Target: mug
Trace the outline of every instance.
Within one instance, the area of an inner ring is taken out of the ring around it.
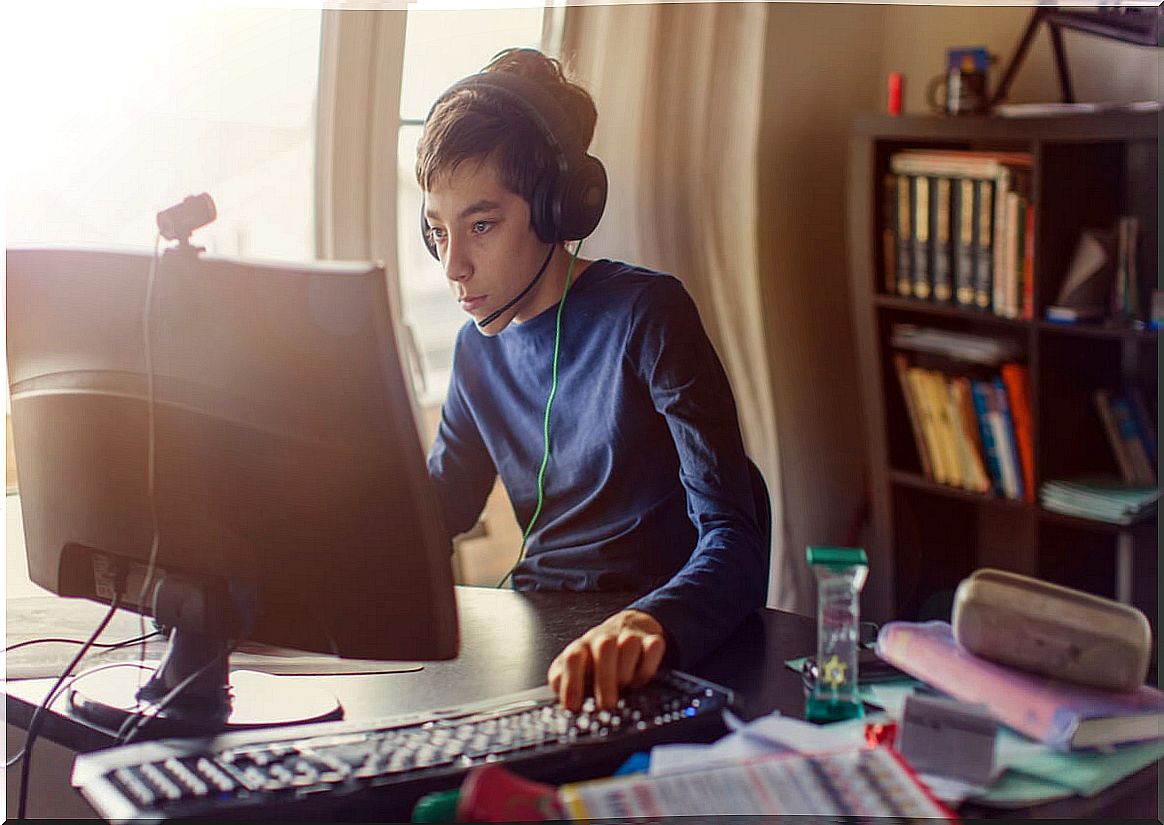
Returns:
[[[927,98],[930,106],[937,112],[952,115],[983,114],[988,110],[987,77],[985,72],[952,67],[945,74],[932,79],[927,90]],[[943,94],[939,95],[939,90],[943,90]]]

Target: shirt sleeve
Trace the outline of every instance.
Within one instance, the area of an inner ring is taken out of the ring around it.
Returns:
[[[496,470],[471,412],[461,377],[463,360],[459,335],[454,353],[453,368],[437,434],[427,459],[427,467],[438,499],[445,528],[450,538],[471,529],[481,514],[496,477]]]
[[[722,643],[747,615],[765,604],[769,564],[768,537],[763,535],[748,460],[744,452],[735,404],[727,376],[705,332],[692,299],[678,280],[668,276],[639,296],[625,354],[632,359],[655,407],[665,418],[677,450],[689,517],[698,531],[697,542],[687,562],[668,582],[628,606],[654,616],[663,626],[669,639],[665,663],[675,667],[689,667]]]

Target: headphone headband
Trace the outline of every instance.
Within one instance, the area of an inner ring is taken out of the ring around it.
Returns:
[[[483,71],[458,81],[439,96],[426,117],[426,124],[442,101],[462,90],[481,90],[511,104],[536,126],[555,158],[557,169],[554,179],[537,183],[530,200],[531,222],[536,233],[542,241],[549,243],[584,238],[593,231],[601,217],[606,201],[607,179],[604,167],[598,159],[587,154],[573,122],[558,101],[535,81],[512,72],[500,71]],[[436,247],[431,241],[422,205],[422,231],[426,245],[433,256],[437,257]]]

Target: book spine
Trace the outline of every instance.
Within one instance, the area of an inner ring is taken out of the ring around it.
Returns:
[[[991,488],[991,481],[986,469],[984,454],[972,399],[969,379],[965,377],[958,377],[951,383],[955,394],[962,434],[967,447],[973,484],[972,488],[974,492],[987,493]]]
[[[934,196],[931,212],[931,236],[933,252],[933,298],[935,302],[950,303],[953,296],[951,246],[951,179],[943,176],[933,179]]]
[[[914,396],[913,389],[909,382],[909,359],[899,352],[893,354],[893,368],[897,375],[897,380],[901,387],[901,396],[905,403],[905,410],[909,417],[909,427],[913,432],[913,442],[924,476],[932,481],[934,477],[934,471],[925,442],[925,434],[922,430],[922,419],[918,401]]]
[[[1004,471],[1009,477],[1011,488],[1008,492],[1008,497],[1015,500],[1023,500],[1024,490],[1013,421],[1002,378],[997,375],[992,382],[1001,428],[1003,443],[1000,450],[1004,465]]]
[[[974,296],[974,198],[975,182],[969,178],[960,178],[957,183],[953,197],[956,233],[955,231],[955,301],[958,306],[971,307],[975,305]]]
[[[1022,318],[1030,321],[1034,316],[1034,265],[1035,243],[1035,208],[1033,204],[1027,202],[1025,214],[1024,247],[1023,267]]]
[[[1020,199],[1017,192],[1009,191],[1005,200],[1004,233],[1004,256],[1002,272],[1001,311],[997,314],[1007,318],[1014,318],[1016,314],[1017,275],[1016,260],[1019,254],[1017,228],[1018,224]]]
[[[994,259],[991,264],[994,276],[990,284],[990,307],[996,315],[1006,315],[1006,208],[1007,196],[1010,192],[1010,171],[1004,171],[994,180]]]
[[[935,413],[932,406],[927,377],[924,370],[918,367],[909,367],[907,371],[915,399],[917,399],[924,438],[927,446],[933,472],[933,480],[942,484],[949,483],[944,453],[940,447]]]
[[[1022,316],[1023,293],[1025,288],[1023,283],[1025,250],[1025,226],[1026,200],[1021,194],[1015,198],[1014,217],[1014,222],[1010,230],[1013,238],[1012,255],[1012,262],[1013,272],[1010,285],[1009,305],[1010,317],[1018,319]]]
[[[993,222],[994,215],[993,200],[993,181],[985,179],[976,180],[975,192],[974,243],[975,270],[974,275],[974,301],[977,308],[984,311],[990,311],[993,285],[993,262],[994,258],[993,241],[994,237]]]
[[[1098,390],[1092,395],[1101,421],[1119,468],[1121,476],[1127,484],[1136,484],[1136,474],[1129,455],[1126,453],[1114,412],[1111,407],[1110,400],[1110,393],[1104,390]]]
[[[971,380],[971,393],[981,437],[984,455],[991,480],[991,487],[995,495],[1003,495],[1001,463],[999,457],[998,449],[990,422],[990,396],[988,385],[981,381]]]
[[[910,177],[898,174],[896,180],[896,189],[897,207],[895,213],[897,233],[896,250],[897,259],[896,268],[896,283],[898,296],[909,297],[912,293],[912,273],[911,269],[912,253],[911,243],[912,239],[912,197]]]
[[[891,295],[896,292],[896,217],[895,213],[896,205],[896,176],[887,172],[883,177],[882,184],[882,253],[883,287],[884,293]]]
[[[943,401],[946,407],[959,468],[960,486],[968,490],[974,490],[975,484],[972,462],[969,452],[969,446],[966,440],[961,424],[961,415],[954,378],[946,378],[943,383],[944,395]]]
[[[1142,391],[1137,387],[1131,387],[1127,393],[1128,398],[1137,426],[1150,460],[1154,465],[1158,459],[1156,428]]]
[[[923,682],[961,701],[984,704],[995,719],[1032,738],[1061,749],[1068,747],[1070,735],[1054,724],[1053,715],[1058,708],[1054,702],[1047,701],[1010,674],[1005,668],[975,657],[955,644],[935,638],[925,631],[926,625],[918,626],[900,622],[891,622],[883,627],[878,637],[877,655],[891,664]]]
[[[927,301],[931,295],[931,285],[929,259],[930,253],[930,219],[929,177],[922,175],[912,177],[914,193],[913,204],[913,236],[912,240],[913,256],[912,263],[913,297]]]
[[[1155,485],[1156,477],[1139,434],[1131,408],[1123,397],[1113,396],[1109,401],[1124,448],[1133,469],[1137,484],[1150,487]]]
[[[1009,399],[1022,474],[1024,494],[1023,499],[1029,503],[1033,503],[1035,499],[1033,444],[1033,434],[1028,391],[1028,371],[1023,365],[1010,363],[1002,365],[1001,374]]]
[[[956,439],[949,413],[948,394],[945,377],[941,372],[934,370],[926,370],[931,398],[931,404],[935,412],[936,429],[947,472],[947,484],[956,487],[964,486],[961,466]]]

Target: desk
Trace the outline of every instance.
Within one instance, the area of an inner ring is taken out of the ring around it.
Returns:
[[[337,694],[349,720],[367,719],[486,698],[542,685],[549,662],[566,643],[631,600],[622,594],[518,593],[460,586],[457,592],[463,648],[457,660],[427,664],[421,671],[370,675],[300,676]],[[722,648],[690,671],[739,692],[742,716],[749,719],[778,710],[783,714],[803,717],[804,696],[799,675],[784,667],[784,660],[811,652],[815,645],[814,621],[808,618],[776,610],[762,610],[748,618]],[[1008,816],[1157,818],[1157,767],[1150,767],[1090,800],[1075,798],[1028,809],[1004,812]],[[41,735],[74,753],[111,745],[112,735],[72,717],[67,711],[53,712]],[[49,679],[33,679],[5,684],[8,723],[26,729],[32,712],[52,683]],[[55,784],[54,793],[61,794],[60,776],[47,776],[39,771],[40,749],[34,755],[33,778]],[[967,805],[960,812],[967,817],[998,816],[999,811]],[[78,609],[78,603],[61,599],[61,612]]]

